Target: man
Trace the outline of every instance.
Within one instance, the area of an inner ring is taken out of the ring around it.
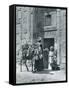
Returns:
[[[38,65],[39,63],[38,67],[39,72],[40,71],[43,70],[44,66],[43,65],[43,48],[41,40],[42,40],[41,37],[39,38],[37,44],[38,42],[38,46],[39,56],[39,60]]]
[[[38,71],[39,59],[39,55],[38,57],[39,52],[37,46],[35,46],[34,51],[33,60],[33,62],[32,65],[33,63],[32,70],[34,72]]]
[[[52,70],[51,64],[53,59],[54,53],[54,47],[52,46],[51,45],[49,53],[49,57],[48,68],[50,70]]]

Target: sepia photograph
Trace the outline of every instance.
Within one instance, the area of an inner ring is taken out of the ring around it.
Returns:
[[[66,8],[47,7],[33,6],[16,6],[16,84],[36,83],[40,83],[47,82],[45,83],[51,82],[55,82],[66,81],[67,63],[66,54],[66,35],[67,31],[66,26],[66,19],[67,17],[66,12]]]

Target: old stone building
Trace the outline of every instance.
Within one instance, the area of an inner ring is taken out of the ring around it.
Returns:
[[[31,44],[36,43],[36,42],[39,36],[40,37],[42,38],[42,42],[43,48],[47,48],[50,49],[50,46],[54,46],[55,50],[57,50],[57,62],[61,67],[61,68],[65,67],[66,59],[66,11],[65,9],[61,9],[47,8],[27,7],[17,7],[16,10],[16,42],[17,48],[16,46],[17,53],[17,57],[21,57],[20,54],[21,56],[21,49],[20,49],[23,44],[27,43]],[[46,64],[49,64],[46,62],[49,62],[44,60],[44,64],[48,65]],[[19,52],[19,56],[18,55]]]
[[[34,24],[33,33],[34,39],[40,37],[42,37],[42,43],[44,48],[48,48],[49,50],[50,46],[54,46],[55,50],[57,50],[57,62],[60,66],[61,68],[65,67],[66,61],[66,10],[62,9],[58,9],[48,8],[35,8],[34,13],[35,11],[34,16]],[[44,61],[44,64],[48,65],[48,63]]]

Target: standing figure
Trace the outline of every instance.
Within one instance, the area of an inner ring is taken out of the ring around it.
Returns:
[[[47,68],[48,68],[48,64],[49,56],[49,50],[50,49],[47,48],[43,49],[44,59],[44,67]]]
[[[52,69],[51,64],[53,60],[54,52],[54,47],[52,46],[51,45],[49,53],[49,57],[48,68],[50,71]]]
[[[38,48],[39,52],[39,62],[38,69],[39,71],[43,70],[43,51],[42,44],[40,44]]]
[[[32,71],[34,72],[38,71],[39,59],[38,54],[39,56],[39,52],[37,46],[35,46],[34,51],[34,53],[32,61]]]

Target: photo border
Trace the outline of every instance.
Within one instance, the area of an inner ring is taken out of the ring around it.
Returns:
[[[68,57],[67,52],[67,33],[68,35],[67,30],[67,16],[68,18],[67,13],[67,7],[60,7],[52,6],[48,6],[34,5],[30,5],[16,4],[12,4],[14,5],[10,5],[15,7],[14,10],[14,14],[15,12],[14,17],[14,23],[15,21],[14,30],[15,30],[14,33],[14,40],[15,48],[14,46],[15,50],[14,53],[15,51],[15,58],[14,65],[15,65],[14,69],[15,73],[14,72],[14,77],[15,81],[14,79],[14,85],[27,85],[40,84],[48,84],[55,83],[53,84],[58,83],[64,83],[68,81],[68,72],[67,67],[68,69],[68,65],[67,61],[68,63],[67,59],[67,55]],[[45,82],[41,82],[27,83],[16,83],[16,7],[31,7],[44,8],[51,8],[55,9],[53,8],[58,9],[65,9],[66,11],[66,80],[62,81],[53,81]]]

